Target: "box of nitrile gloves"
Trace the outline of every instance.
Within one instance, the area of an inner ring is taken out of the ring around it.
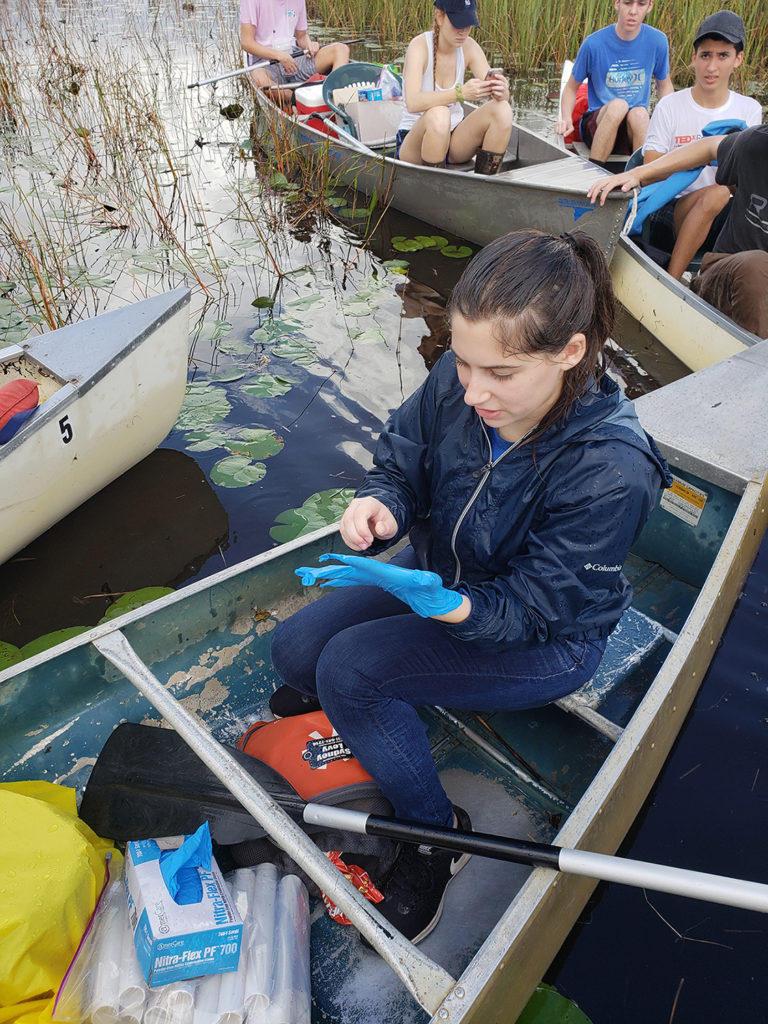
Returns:
[[[210,871],[196,866],[202,895],[198,902],[181,904],[175,902],[167,887],[160,868],[161,849],[153,839],[128,843],[125,860],[125,884],[137,958],[146,982],[152,987],[194,977],[237,970],[242,934],[242,922],[215,860],[211,859]]]

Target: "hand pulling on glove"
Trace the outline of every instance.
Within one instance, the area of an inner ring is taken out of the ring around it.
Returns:
[[[461,593],[444,588],[440,577],[432,572],[405,568],[365,557],[341,554],[326,554],[319,556],[319,562],[334,559],[340,563],[321,568],[303,567],[294,570],[306,586],[318,583],[322,586],[339,587],[362,585],[378,586],[409,605],[415,613],[423,617],[443,615],[457,608],[463,602]]]

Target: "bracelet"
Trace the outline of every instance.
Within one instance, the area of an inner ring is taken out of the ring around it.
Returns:
[[[456,96],[456,100],[460,103],[464,103],[463,89],[461,84],[456,84],[455,89]]]

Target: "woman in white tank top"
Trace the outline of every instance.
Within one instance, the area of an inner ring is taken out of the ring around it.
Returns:
[[[406,55],[403,78],[406,109],[398,133],[398,158],[409,163],[440,167],[469,161],[475,155],[475,173],[494,174],[498,172],[511,133],[512,119],[507,79],[500,72],[491,70],[482,49],[470,35],[472,27],[478,24],[475,0],[435,0],[435,20],[433,30],[415,37],[410,43]],[[465,114],[463,104],[464,100],[474,103],[489,101]],[[463,82],[467,67],[473,77]]]

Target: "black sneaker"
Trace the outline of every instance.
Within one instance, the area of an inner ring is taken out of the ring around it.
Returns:
[[[288,685],[283,683],[269,699],[269,708],[273,715],[277,719],[296,716],[315,711],[321,710],[321,705],[318,699],[303,693]]]
[[[375,907],[392,925],[414,944],[420,943],[436,926],[442,913],[445,891],[449,883],[470,859],[470,854],[440,849],[436,847],[402,844],[391,869],[380,888],[386,898]],[[471,832],[471,821],[466,811],[454,805],[458,830]]]

